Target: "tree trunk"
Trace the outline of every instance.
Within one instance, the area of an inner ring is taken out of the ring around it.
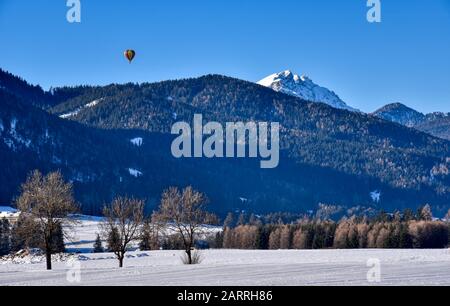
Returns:
[[[191,248],[190,248],[187,250],[186,251],[188,258],[188,264],[191,265],[192,265],[192,255]]]
[[[120,255],[119,256],[119,268],[123,268],[124,255],[122,254]]]
[[[51,254],[51,250],[48,249],[50,248],[46,248],[46,260],[47,270],[52,270]]]

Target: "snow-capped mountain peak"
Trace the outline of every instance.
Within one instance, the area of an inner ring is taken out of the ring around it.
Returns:
[[[357,111],[357,110],[349,106],[343,101],[339,97],[336,93],[328,89],[315,84],[310,78],[305,75],[298,75],[289,70],[287,70],[282,72],[273,74],[259,81],[258,84],[272,89],[276,91],[295,96],[308,101],[324,103],[336,108],[349,110],[352,111]]]

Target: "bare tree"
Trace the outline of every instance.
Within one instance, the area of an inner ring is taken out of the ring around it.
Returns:
[[[73,197],[73,189],[72,184],[64,182],[63,177],[60,172],[54,172],[44,176],[38,171],[34,171],[28,178],[21,188],[22,192],[16,203],[17,207],[25,218],[30,218],[33,222],[29,223],[35,225],[21,229],[31,236],[37,236],[41,243],[46,254],[47,271],[52,269],[51,256],[54,251],[54,238],[56,234],[64,228],[63,225],[68,226],[74,222],[68,216],[78,211],[78,206]]]
[[[195,190],[191,187],[187,187],[181,193],[178,188],[172,187],[163,193],[159,210],[154,215],[154,221],[164,224],[167,228],[167,230],[177,232],[183,241],[185,252],[187,256],[187,264],[194,264],[192,253],[194,247],[195,241],[199,235],[203,233],[203,225],[207,224],[207,222],[214,219],[204,209],[208,201],[205,195]]]
[[[140,238],[141,227],[144,219],[144,208],[145,204],[143,200],[132,199],[124,197],[118,197],[108,206],[104,208],[103,212],[105,219],[102,225],[101,224],[102,233],[107,240],[109,249],[116,255],[119,262],[119,267],[122,268],[125,255],[131,243]]]

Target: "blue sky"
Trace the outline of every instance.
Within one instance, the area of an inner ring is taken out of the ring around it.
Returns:
[[[219,73],[255,82],[272,73],[290,69],[299,74],[306,74],[314,81],[335,91],[346,103],[365,111],[372,111],[388,102],[402,102],[423,112],[450,111],[450,0],[382,0],[382,24],[369,24],[366,19],[366,0],[176,0],[152,1],[82,0],[82,24],[69,24],[66,19],[66,0],[0,0],[0,67],[46,88],[50,86],[155,81],[198,76],[210,73]],[[128,48],[136,49],[138,57],[130,66],[123,57],[123,51]]]

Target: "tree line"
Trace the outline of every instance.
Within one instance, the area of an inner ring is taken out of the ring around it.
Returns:
[[[418,248],[444,248],[449,245],[450,237],[450,211],[445,221],[433,219],[430,205],[425,205],[415,214],[410,210],[406,210],[402,213],[388,214],[383,212],[372,218],[358,216],[344,217],[338,222],[305,217],[297,221],[286,224],[280,220],[278,223],[264,223],[259,219],[251,216],[245,224],[241,221],[245,218],[241,214],[237,223],[233,225],[233,217],[230,213],[224,225],[224,230],[215,237],[214,246],[229,249],[331,249],[385,248],[390,249],[399,248],[403,249]]]
[[[241,213],[237,219],[231,212],[223,221],[223,230],[208,228],[208,225],[219,225],[218,217],[206,211],[208,199],[204,194],[189,187],[182,190],[172,187],[163,192],[158,210],[149,216],[144,215],[145,200],[117,196],[110,204],[104,206],[101,227],[94,244],[94,252],[110,252],[115,254],[121,268],[124,264],[125,254],[137,247],[143,251],[165,249],[184,250],[183,263],[188,264],[198,264],[201,260],[201,254],[196,250],[205,248],[244,249],[318,249],[395,248],[443,248],[449,245],[450,222],[450,210],[445,221],[434,219],[429,204],[422,207],[415,213],[408,209],[401,213],[388,214],[383,211],[374,217],[360,216],[344,217],[338,222],[322,217],[322,213],[318,213],[316,217],[303,216],[294,221],[296,215],[279,213],[265,216],[248,215]],[[54,172],[44,176],[38,170],[31,174],[21,188],[21,194],[15,202],[21,213],[17,222],[12,227],[6,219],[0,220],[0,256],[26,249],[39,248],[45,253],[47,269],[52,270],[52,254],[65,252],[64,239],[70,239],[68,233],[77,223],[76,218],[79,208],[73,197],[72,183],[66,183],[60,172]],[[106,249],[102,246],[106,241]]]

